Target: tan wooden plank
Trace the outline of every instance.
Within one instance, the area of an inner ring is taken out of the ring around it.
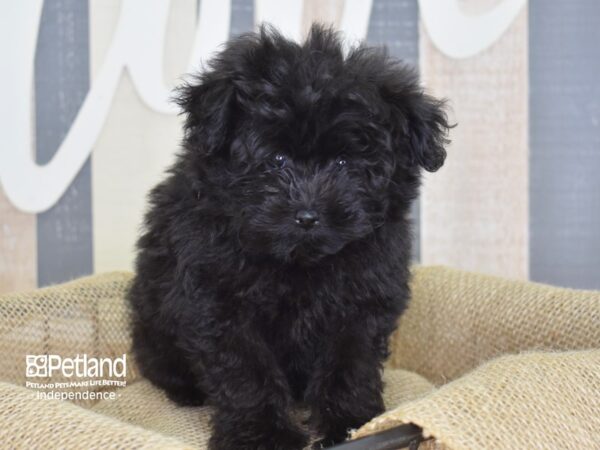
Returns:
[[[93,151],[92,164],[92,183],[94,238],[94,266],[95,272],[132,268],[135,244],[146,205],[146,192],[161,180],[163,171],[171,162],[180,142],[182,117],[159,113],[149,108],[139,97],[129,75],[125,74],[121,79],[107,120]],[[197,15],[196,0],[178,0],[171,3],[164,53],[164,75],[166,82],[173,86],[179,83],[181,75],[186,71],[193,41]],[[94,74],[100,69],[114,32],[119,11],[119,2],[114,0],[91,3],[91,60]]]
[[[10,203],[0,187],[0,294],[8,292],[31,289],[36,287],[37,279],[36,233],[36,216],[32,214],[21,212]]]
[[[305,0],[304,4],[302,20],[302,28],[304,36],[308,31],[313,22],[317,22],[328,25],[339,26],[343,12],[344,0]]]
[[[444,55],[434,46],[421,24],[420,66],[426,86],[433,94],[450,98],[453,111],[451,116],[459,125],[451,134],[453,142],[448,149],[449,156],[446,164],[438,173],[426,176],[422,197],[422,264],[445,264],[461,268],[516,278],[528,278],[528,124],[527,11],[525,7],[505,34],[493,45],[476,56],[461,60],[452,59]]]

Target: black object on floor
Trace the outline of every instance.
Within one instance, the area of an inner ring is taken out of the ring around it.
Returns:
[[[407,424],[396,427],[362,438],[342,443],[330,448],[337,450],[393,450],[405,448],[416,449],[419,443],[426,440],[422,434],[422,428],[412,424]]]

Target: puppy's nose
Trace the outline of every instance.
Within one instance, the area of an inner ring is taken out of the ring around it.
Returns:
[[[319,218],[317,212],[309,209],[310,210],[299,210],[296,214],[296,223],[306,229],[308,229],[318,224],[319,222]]]

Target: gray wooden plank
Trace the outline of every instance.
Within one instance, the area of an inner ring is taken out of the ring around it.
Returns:
[[[231,9],[230,36],[235,36],[245,32],[253,31],[254,27],[254,0],[232,0]]]
[[[74,120],[89,88],[89,35],[88,0],[51,0],[44,3],[40,25],[35,63],[35,109],[36,131],[36,159],[39,164],[44,164],[51,160]],[[91,167],[89,158],[62,198],[48,211],[37,215],[38,285],[42,286],[60,282],[93,272],[91,181]]]
[[[567,2],[532,0],[529,5],[530,89],[530,273],[533,280],[577,288],[600,288],[600,85],[598,78],[600,71],[600,3],[596,0],[582,0]]]
[[[414,0],[374,0],[370,17],[366,41],[372,45],[386,45],[391,55],[417,68],[419,63],[419,19],[418,2]],[[420,203],[417,199],[413,204],[410,215],[413,226],[413,257],[415,262],[420,261]]]

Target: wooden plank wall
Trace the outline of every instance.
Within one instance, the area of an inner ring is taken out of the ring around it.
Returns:
[[[370,44],[387,44],[391,54],[418,67],[429,92],[450,99],[451,117],[459,126],[452,131],[447,163],[438,173],[427,175],[420,202],[413,209],[416,228],[415,260],[425,264],[441,264],[514,278],[535,280],[572,287],[600,288],[600,108],[598,26],[600,3],[595,0],[564,2],[530,0],[496,43],[476,55],[463,59],[451,58],[434,45],[419,13],[419,0],[373,0],[365,38]],[[181,117],[156,112],[142,101],[126,70],[122,75],[110,111],[91,158],[57,206],[39,215],[23,213],[10,203],[0,188],[0,293],[61,281],[86,273],[131,268],[147,190],[158,181],[164,168],[170,164],[181,137]],[[44,4],[35,78],[36,148],[31,151],[42,164],[51,158],[76,111],[89,82],[94,83],[114,35],[122,0],[89,2],[63,1]],[[164,51],[163,74],[166,86],[176,86],[187,68],[201,0],[171,0]],[[314,20],[340,26],[348,0],[294,0],[300,26],[293,30],[305,32]],[[283,10],[274,16],[290,21],[289,6],[271,0],[231,0],[230,36],[252,29],[256,21],[258,1]],[[505,0],[458,0],[463,11],[472,15],[484,14]]]

